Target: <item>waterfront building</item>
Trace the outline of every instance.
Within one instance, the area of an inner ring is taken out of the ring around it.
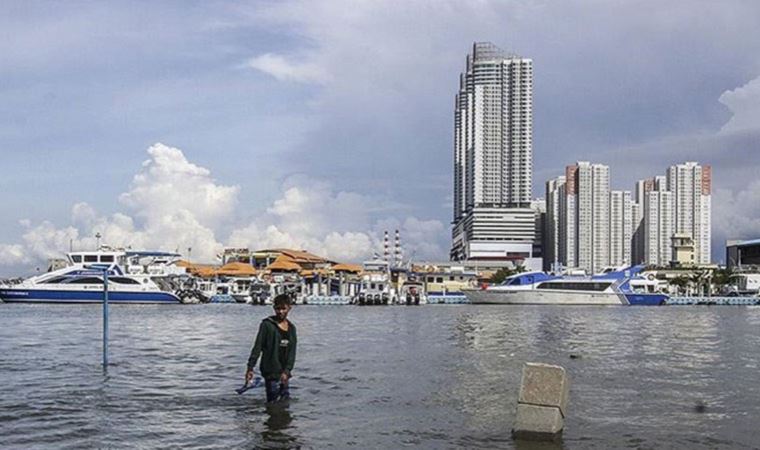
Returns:
[[[755,239],[746,241],[738,240],[728,240],[726,243],[726,265],[729,269],[738,270],[745,270],[751,268],[756,269],[760,268],[760,239]]]
[[[694,248],[694,264],[710,264],[711,226],[711,166],[702,166],[695,162],[688,162],[671,166],[667,170],[667,190],[674,194],[674,232],[682,237],[687,236],[691,238]]]
[[[532,258],[535,235],[535,214],[531,206],[532,170],[532,60],[508,53],[491,43],[479,42],[473,45],[472,53],[467,56],[466,69],[461,75],[459,90],[455,97],[454,132],[454,201],[450,258],[455,261],[477,259],[518,261]]]
[[[533,247],[532,254],[533,258],[539,258],[543,259],[545,237],[546,218],[547,214],[546,207],[546,201],[542,198],[531,201],[531,208],[534,213],[534,222],[535,224],[534,229],[535,237],[533,243]]]
[[[565,233],[566,245],[561,262],[567,267],[583,269],[588,273],[594,273],[608,266],[610,262],[610,184],[609,166],[601,164],[593,164],[589,162],[579,162],[566,168],[565,178],[564,215],[561,228]]]
[[[633,211],[631,195],[631,191],[610,191],[610,234],[609,241],[610,249],[609,264],[616,267],[631,264],[632,237],[633,229]]]
[[[658,266],[668,266],[672,256],[672,238],[674,230],[673,205],[674,207],[673,193],[663,189],[650,191],[645,195],[644,208],[644,260],[646,264]]]
[[[635,265],[640,264],[644,262],[644,232],[643,209],[643,198],[640,203],[637,199],[637,201],[633,201],[631,205],[631,215],[632,219],[631,224],[631,263]]]
[[[561,200],[564,193],[565,176],[560,176],[546,182],[546,214],[544,224],[543,247],[543,268],[546,272],[556,267],[560,260],[559,238],[560,234]]]

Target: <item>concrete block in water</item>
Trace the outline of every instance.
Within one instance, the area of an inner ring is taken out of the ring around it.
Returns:
[[[536,363],[526,363],[523,368],[522,380],[519,394],[516,423],[512,431],[514,437],[518,439],[547,440],[555,440],[560,437],[563,429],[569,395],[569,381],[563,367]]]
[[[563,430],[564,424],[564,419],[558,408],[554,407],[548,407],[525,404],[518,404],[517,413],[517,417],[513,431],[513,437],[520,439],[543,440],[552,440],[557,438]]]
[[[526,363],[523,367],[522,381],[519,396],[518,403],[559,408],[563,417],[566,415],[569,392],[569,381],[564,368],[552,365],[536,363]]]

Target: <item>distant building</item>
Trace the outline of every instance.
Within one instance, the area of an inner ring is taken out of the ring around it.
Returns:
[[[535,237],[533,243],[533,247],[532,254],[533,258],[543,258],[544,246],[544,237],[546,233],[546,224],[547,208],[545,199],[539,198],[541,199],[536,199],[531,202],[531,208],[534,213],[534,220],[535,224],[534,228],[535,232]]]
[[[559,263],[560,259],[560,242],[559,238],[560,234],[561,201],[564,195],[564,188],[566,180],[565,176],[561,176],[546,182],[546,213],[544,225],[543,246],[543,267],[545,271],[553,270],[551,269]]]
[[[637,181],[634,191],[610,191],[609,166],[579,162],[566,168],[565,176],[549,180],[546,184],[547,209],[544,241],[546,269],[557,263],[568,268],[580,268],[591,274],[609,266],[618,266],[641,263],[658,266],[695,264],[701,265],[710,264],[711,180],[711,167],[689,162],[668,167],[667,174]]]
[[[532,87],[533,77],[532,60],[505,52],[490,42],[474,43],[472,53],[467,56],[466,69],[461,75],[459,90],[455,97],[454,162],[454,206],[453,211],[451,260],[458,261],[474,259],[485,260],[518,260],[532,257],[535,234],[534,212],[531,208],[532,171]]]
[[[674,232],[681,236],[685,235],[691,237],[694,246],[695,264],[709,264],[711,259],[711,166],[702,166],[695,162],[687,162],[669,167],[667,174],[667,190],[674,194]]]
[[[610,175],[609,166],[587,162],[580,162],[566,168],[565,179],[565,207],[561,209],[564,214],[561,227],[566,237],[566,243],[561,262],[564,266],[583,269],[588,273],[595,273],[610,265]]]
[[[726,264],[729,269],[736,269],[746,268],[750,265],[760,269],[760,239],[743,241],[739,240],[728,240],[726,244]]]
[[[633,205],[630,191],[611,191],[610,196],[610,248],[609,265],[617,267],[631,264],[632,239],[633,229]]]
[[[647,193],[645,197],[643,213],[644,219],[644,262],[649,265],[662,266],[669,265],[672,255],[672,238],[674,230],[673,208],[674,204],[673,193],[665,190],[655,190]]]

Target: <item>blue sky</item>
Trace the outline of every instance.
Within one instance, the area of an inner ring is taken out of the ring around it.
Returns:
[[[193,257],[209,260],[223,245],[302,246],[340,259],[360,260],[377,248],[381,230],[399,228],[417,258],[445,259],[449,240],[453,106],[458,77],[473,41],[487,40],[534,60],[534,193],[541,197],[544,182],[578,159],[610,164],[614,188],[630,189],[636,179],[663,173],[668,164],[694,159],[714,166],[713,257],[720,261],[725,237],[758,237],[760,228],[760,48],[760,2],[748,1],[440,1],[394,2],[345,1],[200,2],[3,2],[0,6],[0,197],[0,275],[20,273],[69,248],[93,246],[95,231],[111,244],[186,250],[190,246]]]

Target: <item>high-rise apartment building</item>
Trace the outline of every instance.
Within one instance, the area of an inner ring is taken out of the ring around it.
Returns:
[[[711,222],[711,166],[702,166],[695,162],[687,162],[669,167],[666,177],[667,181],[667,190],[674,194],[674,233],[684,237],[690,237],[693,243],[694,262],[698,264],[710,264]]]
[[[617,267],[631,264],[632,237],[633,229],[633,205],[630,191],[611,191],[610,196],[610,251],[609,262],[611,266]]]
[[[643,213],[644,217],[644,262],[649,265],[662,266],[668,266],[672,258],[672,239],[674,231],[674,204],[673,193],[666,190],[657,189],[649,192],[645,196]]]
[[[628,191],[610,191],[609,167],[603,165],[581,162],[566,168],[565,176],[548,181],[546,185],[547,212],[544,238],[548,269],[555,260],[565,267],[583,269],[588,273],[597,272],[606,266],[619,266],[641,263],[658,266],[701,264],[710,264],[711,168],[691,162],[671,166],[665,175],[637,181],[633,195]]]
[[[562,199],[564,195],[565,176],[561,176],[546,182],[546,212],[544,228],[543,245],[543,266],[544,270],[550,270],[560,262],[560,224]]]
[[[519,259],[532,256],[532,247],[535,236],[534,213],[531,208],[532,168],[532,60],[507,53],[491,43],[474,43],[472,53],[467,56],[466,71],[460,75],[460,86],[455,98],[454,167],[454,202],[451,259],[455,260],[470,259]]]
[[[609,166],[584,162],[579,162],[566,168],[564,183],[555,183],[556,195],[560,196],[558,208],[558,260],[563,266],[583,269],[588,273],[594,273],[610,265],[610,185]]]

